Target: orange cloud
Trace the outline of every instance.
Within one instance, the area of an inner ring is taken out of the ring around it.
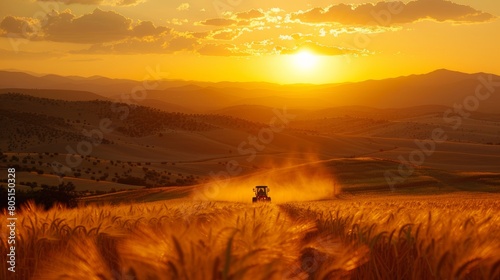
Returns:
[[[176,8],[179,11],[185,11],[189,10],[190,6],[190,4],[188,3],[183,3]]]
[[[48,40],[62,42],[87,43],[94,43],[114,41],[126,38],[130,35],[130,28],[132,21],[113,11],[103,11],[99,9],[95,9],[91,14],[86,14],[80,17],[76,17],[68,11],[48,16],[48,23],[44,26],[45,38]]]
[[[236,20],[220,18],[216,18],[214,19],[209,19],[201,22],[199,23],[203,25],[214,26],[230,26],[236,24],[237,22]]]
[[[132,32],[134,36],[139,37],[153,36],[157,36],[165,32],[167,32],[171,30],[171,29],[165,27],[159,26],[161,27],[155,27],[153,23],[149,21],[141,21],[139,24],[134,27],[133,26]]]
[[[261,18],[265,16],[265,14],[258,10],[254,9],[253,9],[246,12],[237,13],[236,16],[239,19],[245,19],[247,20],[257,18]]]
[[[491,14],[479,11],[469,6],[457,4],[446,0],[416,0],[407,3],[399,2],[380,2],[376,4],[367,3],[358,6],[343,4],[333,5],[325,9],[319,8],[314,8],[304,12],[292,13],[291,18],[306,23],[338,23],[348,25],[376,25],[387,26],[395,24],[409,23],[425,19],[435,20],[440,22],[449,21],[460,23],[485,22],[496,18]]]
[[[33,19],[29,18],[22,17],[6,16],[0,23],[0,29],[5,35],[12,34],[16,34],[24,36],[22,37],[27,37],[36,31],[37,21]]]
[[[327,46],[316,43],[310,42],[303,43],[293,48],[278,47],[275,49],[281,53],[279,54],[294,54],[299,52],[303,50],[309,50],[318,55],[332,56],[359,53],[358,51],[343,48],[332,46]]]
[[[132,37],[158,36],[164,33],[168,33],[171,29],[164,27],[155,27],[151,21],[141,21],[136,25],[132,25],[132,20],[112,11],[103,11],[99,9],[95,9],[92,13],[77,17],[68,10],[60,13],[56,12],[48,14],[46,20],[43,24],[32,18],[20,18],[9,16],[5,17],[0,23],[0,29],[4,35],[17,34],[28,39],[31,33],[36,33],[38,40],[43,40],[59,42],[82,43],[102,43],[123,40]]]
[[[242,31],[238,30],[221,30],[223,31],[219,31],[213,32],[212,37],[213,39],[228,40],[233,40],[240,36],[242,33]]]

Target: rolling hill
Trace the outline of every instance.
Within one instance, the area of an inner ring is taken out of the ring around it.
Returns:
[[[221,109],[225,107],[241,105],[254,105],[308,109],[315,109],[345,106],[365,106],[375,108],[400,108],[429,105],[452,106],[456,104],[463,104],[467,97],[474,95],[477,87],[482,84],[481,79],[496,81],[500,80],[499,76],[483,73],[468,74],[442,69],[430,73],[380,80],[372,80],[361,82],[341,84],[319,85],[282,85],[263,83],[215,83],[163,80],[157,81],[154,87],[147,91],[146,99],[151,99],[197,111],[211,111]],[[58,89],[88,91],[110,98],[130,94],[134,88],[144,84],[138,81],[97,77],[83,78],[48,75],[39,77],[19,72],[0,71],[0,88],[25,88],[29,84],[30,88],[45,89]],[[479,103],[477,112],[493,113],[497,112],[500,101],[499,93],[493,93],[487,100]]]

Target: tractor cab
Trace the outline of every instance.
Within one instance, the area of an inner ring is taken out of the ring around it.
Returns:
[[[251,198],[253,203],[258,202],[271,202],[271,197],[267,196],[270,191],[270,189],[266,186],[256,186],[253,190],[255,194],[255,197]]]

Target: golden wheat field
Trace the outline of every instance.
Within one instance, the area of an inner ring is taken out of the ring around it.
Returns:
[[[82,205],[74,209],[54,208],[46,212],[31,204],[25,206],[18,215],[17,250],[16,279],[500,279],[500,202],[498,194],[459,194],[413,197],[397,195],[377,196],[361,195],[353,196],[341,195],[333,200],[271,204],[195,201],[184,199],[157,202],[113,205]],[[10,279],[11,275],[3,265],[0,272],[0,279]],[[1,254],[7,254],[6,246],[2,245]],[[8,244],[2,235],[0,244]]]

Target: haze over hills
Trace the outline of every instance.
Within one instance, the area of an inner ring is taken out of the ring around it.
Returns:
[[[215,83],[162,80],[148,83],[148,90],[145,98],[148,105],[156,104],[155,108],[161,108],[161,102],[165,102],[165,108],[179,106],[177,110],[205,112],[222,109],[226,107],[242,105],[256,105],[274,107],[286,107],[296,109],[323,109],[331,107],[350,106],[363,106],[375,108],[400,108],[427,105],[439,105],[451,107],[455,104],[462,104],[467,97],[475,94],[477,87],[482,84],[481,80],[499,81],[500,77],[495,75],[482,73],[468,74],[441,69],[427,74],[406,76],[382,80],[371,80],[357,83],[318,85],[281,85],[265,83]],[[109,98],[116,99],[124,95],[130,95],[133,89],[144,86],[143,82],[129,80],[111,79],[100,77],[83,78],[48,75],[38,77],[24,73],[16,72],[0,71],[0,88],[37,89],[57,89],[87,91]],[[500,97],[499,93],[493,93],[486,102],[480,102],[477,112],[496,113],[500,102]],[[142,96],[143,92],[139,91],[135,94]]]

